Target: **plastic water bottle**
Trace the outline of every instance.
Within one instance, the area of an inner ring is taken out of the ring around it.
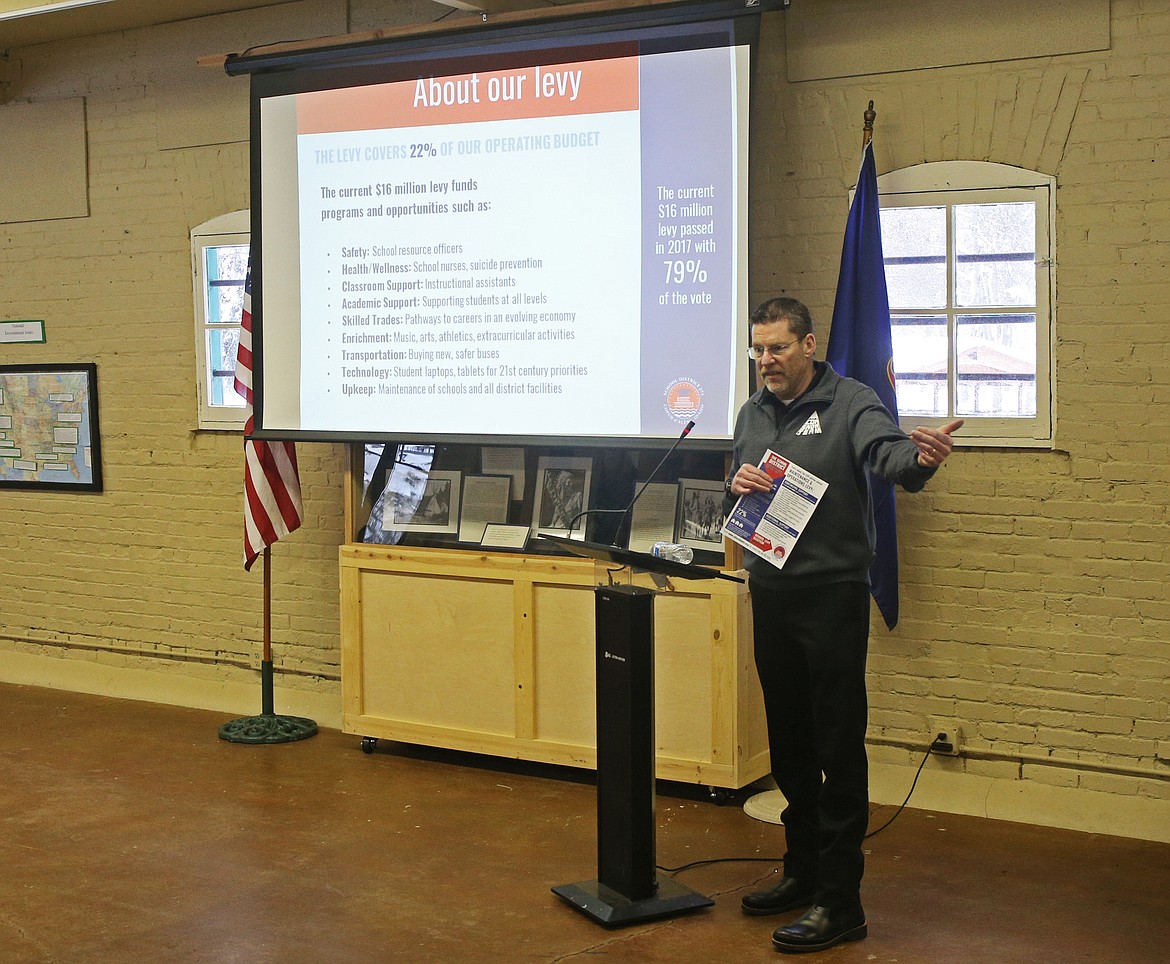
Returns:
[[[661,541],[657,541],[651,548],[651,554],[655,557],[685,564],[691,563],[693,559],[693,550],[689,546]]]

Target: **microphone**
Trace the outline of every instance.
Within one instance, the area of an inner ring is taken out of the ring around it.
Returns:
[[[696,424],[694,420],[690,420],[659,463],[649,474],[624,510],[616,531],[618,534],[627,522],[635,504],[647,487],[681,443],[690,433]]]
[[[599,509],[585,510],[580,512],[569,521],[568,529],[570,536],[579,519],[590,514],[607,514],[620,512],[622,516],[616,529],[615,534],[620,532],[635,504],[647,487],[679,445],[690,433],[696,424],[694,420],[690,420],[658,464],[647,477],[626,507],[620,510],[614,509]]]

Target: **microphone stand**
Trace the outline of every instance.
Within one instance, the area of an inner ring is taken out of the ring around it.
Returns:
[[[682,441],[690,434],[695,425],[695,421],[691,419],[656,467],[652,471],[641,485],[628,505],[623,509],[586,509],[576,514],[569,522],[567,528],[570,538],[577,522],[583,517],[593,514],[604,514],[621,513],[622,517],[615,532],[615,536],[621,532],[622,528],[626,523],[634,505],[657,474]]]
[[[679,436],[668,450],[655,468],[648,475],[646,479],[641,485],[623,512],[623,516],[618,525],[617,532],[621,531],[622,527],[627,524],[628,518],[632,512],[634,505],[683,440],[688,436],[695,425],[695,421],[691,420],[686,425]]]

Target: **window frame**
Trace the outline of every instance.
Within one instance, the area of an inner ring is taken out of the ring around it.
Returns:
[[[210,322],[208,316],[208,287],[205,275],[205,250],[212,247],[234,245],[250,245],[250,210],[242,210],[219,216],[194,227],[191,231],[191,246],[195,337],[196,389],[198,425],[199,430],[243,431],[247,417],[248,407],[213,406],[209,397],[207,358],[207,334],[209,330],[232,328],[229,324]],[[233,326],[239,328],[239,320]]]
[[[954,262],[949,241],[951,205],[1031,198],[1036,205],[1036,416],[1020,418],[965,416],[965,429],[955,437],[956,443],[967,446],[1055,448],[1056,396],[1055,341],[1055,312],[1056,298],[1055,177],[1009,165],[979,161],[928,162],[892,171],[877,177],[880,207],[947,206],[948,255],[947,266],[948,305],[945,310],[948,320],[948,392],[951,398],[957,369],[955,315],[972,313],[953,304]],[[901,422],[907,431],[918,424],[940,426],[949,419],[907,415]]]

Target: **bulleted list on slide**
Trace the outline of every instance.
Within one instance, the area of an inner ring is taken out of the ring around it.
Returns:
[[[426,400],[422,430],[438,434],[462,431],[469,401],[489,408],[502,435],[562,432],[587,402],[590,434],[636,435],[641,431],[647,391],[643,359],[673,335],[696,356],[706,350],[682,328],[672,328],[686,313],[711,312],[731,274],[725,232],[731,191],[647,151],[645,105],[638,104],[638,57],[515,71],[297,94],[296,160],[300,239],[300,384],[302,426],[347,424],[358,430],[378,427],[407,400]],[[658,315],[659,334],[650,339],[646,319]]]

